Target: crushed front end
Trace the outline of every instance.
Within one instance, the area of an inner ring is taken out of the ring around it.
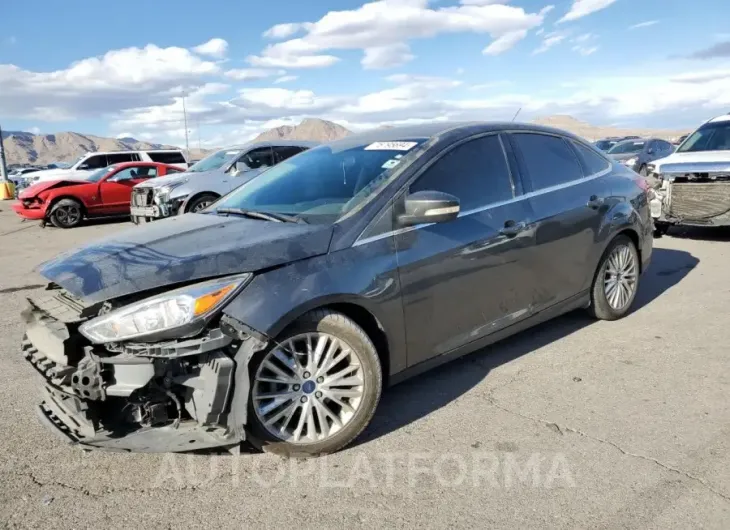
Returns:
[[[42,422],[68,442],[84,447],[117,451],[152,452],[178,452],[217,447],[235,447],[244,439],[248,389],[247,363],[251,354],[262,346],[261,340],[246,332],[243,325],[224,317],[206,318],[205,325],[183,338],[170,338],[153,341],[131,340],[98,344],[79,331],[85,324],[113,311],[109,303],[89,305],[52,283],[42,295],[29,300],[23,315],[27,328],[22,344],[22,354],[42,377],[42,402],[37,410]]]
[[[656,226],[684,225],[693,226],[730,226],[730,172],[680,172],[662,172],[654,182],[653,192],[650,202],[652,215]]]
[[[131,197],[130,210],[131,219],[136,224],[142,224],[156,220],[177,215],[186,197],[174,198],[170,196],[173,187],[169,186],[162,186],[138,185],[133,188]]]

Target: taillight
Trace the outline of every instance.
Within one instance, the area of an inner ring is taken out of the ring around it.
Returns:
[[[643,191],[648,193],[649,189],[650,191],[650,186],[647,179],[641,175],[637,175],[634,179],[634,180],[637,184]]]

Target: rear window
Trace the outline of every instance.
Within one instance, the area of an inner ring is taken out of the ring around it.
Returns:
[[[610,167],[609,161],[591,149],[577,142],[573,142],[573,144],[577,150],[583,162],[586,169],[586,175],[590,176],[605,170]]]
[[[178,151],[173,151],[169,152],[149,152],[147,153],[151,160],[155,162],[169,164],[186,164],[186,161],[182,153]]]

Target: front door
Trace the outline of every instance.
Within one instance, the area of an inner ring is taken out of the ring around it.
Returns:
[[[573,297],[587,290],[592,281],[595,270],[596,250],[604,217],[613,199],[609,182],[610,162],[588,147],[561,136],[536,133],[511,133],[511,137],[523,177],[535,226],[535,239],[534,260],[540,263],[543,285],[534,301],[535,309],[540,310]]]
[[[97,214],[104,215],[119,215],[128,214],[130,210],[130,202],[132,189],[135,185],[157,176],[157,168],[154,166],[133,166],[121,170],[108,177],[100,183],[101,207]]]
[[[529,227],[529,213],[524,200],[518,196],[499,135],[490,135],[467,141],[452,149],[440,158],[409,186],[408,193],[427,190],[440,191],[452,194],[460,199],[460,216],[454,221],[419,226],[397,232],[395,237],[408,344],[408,364],[412,365],[446,353],[486,336],[527,316],[531,289],[537,279],[533,270],[522,259],[532,245],[532,236]]]

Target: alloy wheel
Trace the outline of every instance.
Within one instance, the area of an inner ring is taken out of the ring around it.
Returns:
[[[604,279],[604,292],[609,305],[615,310],[621,310],[631,303],[636,290],[638,270],[637,263],[635,256],[631,249],[626,245],[618,245],[612,251],[607,260],[606,265]]]
[[[81,214],[79,207],[74,205],[65,205],[57,207],[54,213],[57,220],[61,225],[66,226],[73,226],[80,220]]]
[[[306,444],[322,442],[337,434],[351,421],[361,404],[364,392],[364,380],[362,363],[356,352],[340,339],[327,333],[312,332],[293,336],[267,353],[259,365],[255,375],[252,391],[253,407],[258,419],[270,435],[280,440],[295,444]]]

